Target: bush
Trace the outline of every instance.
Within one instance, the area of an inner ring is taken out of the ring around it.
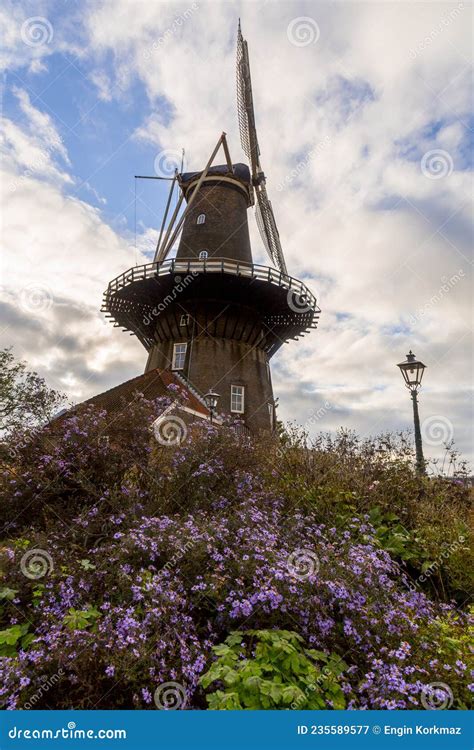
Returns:
[[[301,703],[339,706],[344,698],[348,708],[419,708],[435,683],[447,683],[455,709],[468,704],[467,651],[468,615],[444,599],[455,576],[445,561],[420,585],[409,575],[422,560],[430,503],[441,512],[446,540],[464,521],[467,509],[464,487],[415,477],[404,460],[393,451],[381,461],[368,450],[341,438],[309,450],[295,440],[282,445],[272,438],[248,439],[232,426],[191,425],[184,443],[171,447],[160,446],[151,439],[149,424],[166,402],[139,401],[127,410],[109,441],[101,441],[109,421],[104,413],[90,410],[65,418],[30,442],[15,462],[9,460],[2,474],[6,526],[0,548],[0,700],[9,708],[155,708],[154,693],[168,683],[178,685],[184,708],[206,708],[205,684],[215,707],[235,702],[280,706],[292,695],[291,706]],[[237,688],[217,683],[232,667]],[[261,678],[247,694],[247,678]],[[290,648],[294,662],[285,663],[284,650]],[[237,630],[242,646],[228,641]],[[390,488],[389,507],[380,486]],[[441,577],[445,590],[429,581]],[[433,526],[432,540],[443,534]],[[348,665],[336,675],[337,663]]]
[[[342,430],[335,436],[321,435],[310,444],[303,432],[295,430],[283,436],[283,445],[275,445],[270,460],[266,460],[266,488],[283,496],[289,508],[299,508],[301,512],[316,511],[321,522],[343,528],[352,515],[368,514],[377,532],[377,544],[388,550],[421,587],[448,601],[453,597],[463,603],[472,592],[472,546],[470,542],[470,514],[472,506],[472,493],[461,464],[460,476],[449,479],[433,474],[426,477],[418,477],[413,469],[412,444],[405,435],[385,435],[360,442],[355,434]],[[429,568],[429,576],[423,576]]]

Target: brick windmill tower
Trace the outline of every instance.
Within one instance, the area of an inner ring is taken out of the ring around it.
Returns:
[[[237,98],[241,144],[250,164],[232,164],[225,133],[221,135],[204,169],[197,172],[175,174],[153,263],[135,267],[110,282],[104,296],[103,308],[117,325],[137,336],[149,353],[145,373],[155,370],[173,372],[199,399],[210,390],[220,393],[218,412],[237,415],[253,431],[274,429],[275,407],[269,362],[281,345],[315,328],[320,311],[315,298],[303,283],[288,275],[272,208],[267,195],[256,133],[247,43],[243,40],[239,23],[237,49]],[[257,224],[271,262],[270,266],[256,265],[253,260],[249,234],[248,209],[255,205]],[[179,199],[168,224],[168,212],[175,183],[179,189]],[[213,165],[221,147],[225,157],[224,165]],[[169,255],[177,247],[175,258]]]

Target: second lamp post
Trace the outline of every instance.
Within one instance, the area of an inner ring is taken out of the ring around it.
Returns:
[[[413,405],[415,438],[416,458],[416,465],[417,473],[421,474],[425,474],[425,463],[423,454],[422,441],[418,408],[418,392],[426,365],[425,366],[421,361],[417,360],[411,349],[405,361],[398,364],[407,387],[410,391]]]
[[[211,388],[208,393],[205,394],[204,398],[208,407],[210,415],[210,421],[212,425],[215,416],[215,412],[217,407],[218,399],[220,398],[220,394],[216,393]]]

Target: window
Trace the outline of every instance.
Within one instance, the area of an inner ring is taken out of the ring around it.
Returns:
[[[270,420],[271,427],[273,428],[274,422],[274,404],[269,402],[268,405]]]
[[[244,386],[235,385],[231,385],[231,412],[238,413],[244,413]]]
[[[200,225],[205,223],[206,218],[205,214],[200,214],[197,218],[197,224]]]
[[[186,326],[189,324],[189,320],[190,318],[189,314],[182,314],[180,320],[180,326]]]
[[[173,347],[173,355],[172,370],[182,370],[184,367],[187,347],[187,343],[176,343]]]
[[[208,257],[208,251],[204,250],[199,252],[199,259],[207,259]]]

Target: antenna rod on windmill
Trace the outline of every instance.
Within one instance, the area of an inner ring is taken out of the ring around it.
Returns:
[[[156,262],[158,260],[160,251],[161,243],[166,222],[174,190],[175,185],[177,178],[177,169],[175,169],[175,173],[170,189],[164,214],[160,230],[159,237],[156,248],[153,262]]]

